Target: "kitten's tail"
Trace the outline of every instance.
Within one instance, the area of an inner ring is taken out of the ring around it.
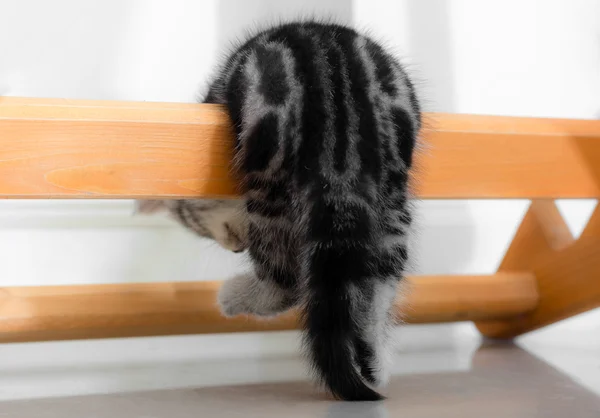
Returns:
[[[386,283],[373,276],[369,266],[373,249],[355,236],[361,231],[353,231],[344,239],[334,225],[327,225],[331,219],[321,219],[325,224],[312,225],[317,235],[332,233],[326,231],[337,231],[336,237],[312,236],[314,245],[309,254],[307,292],[303,308],[306,347],[316,373],[336,398],[349,401],[376,401],[385,398],[373,388],[379,382],[383,366],[382,351],[389,321],[389,312],[395,293],[395,284]],[[349,225],[337,211],[334,223]],[[359,229],[365,225],[356,225]]]
[[[360,371],[360,357],[368,354],[371,350],[368,344],[363,344],[364,352],[359,352],[356,342],[362,340],[359,331],[354,323],[354,317],[357,313],[352,311],[350,295],[340,295],[337,291],[336,294],[325,295],[313,293],[308,301],[305,314],[306,318],[306,340],[310,356],[317,375],[336,398],[348,401],[375,401],[383,399],[383,396],[369,386]]]

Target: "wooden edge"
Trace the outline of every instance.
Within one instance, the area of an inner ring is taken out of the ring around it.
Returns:
[[[533,266],[535,260],[541,257],[547,256],[555,251],[572,245],[574,241],[572,234],[553,200],[533,200],[522,221],[499,267],[499,272],[530,270]]]
[[[189,283],[116,284],[104,285],[0,288],[0,342],[13,342],[187,334],[287,330],[298,328],[297,318],[294,312],[270,320],[241,317],[229,319],[222,317],[216,305],[216,298],[220,282],[197,282]],[[538,300],[534,277],[528,273],[512,273],[487,276],[429,276],[409,278],[398,299],[397,310],[403,320],[409,323],[463,321],[510,317],[528,312],[535,308]]]
[[[216,105],[47,99],[33,99],[0,97],[0,198],[121,198],[236,197],[238,189],[230,174],[232,131],[225,108]],[[600,121],[503,117],[493,116],[436,114],[425,114],[426,125],[416,157],[414,191],[422,198],[600,198]]]
[[[540,300],[535,309],[522,315],[501,320],[482,321],[475,323],[483,335],[492,338],[512,338],[585,312],[600,306],[600,236],[593,231],[597,226],[597,212],[592,217],[591,224],[577,241],[574,241],[564,220],[553,202],[534,202],[525,217],[513,241],[499,270],[504,272],[524,270],[531,271],[535,274]]]
[[[581,235],[582,238],[595,237],[600,237],[600,203],[598,203]]]
[[[559,251],[573,244],[575,240],[569,228],[561,214],[556,204],[553,200],[534,200],[530,206],[530,210],[535,218],[538,225],[539,229],[543,235],[543,240],[548,246],[546,253],[554,251]],[[534,258],[529,248],[528,261]],[[507,268],[506,262],[503,268]],[[520,256],[523,257],[523,252]]]

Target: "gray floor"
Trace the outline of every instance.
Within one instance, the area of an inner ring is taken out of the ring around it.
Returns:
[[[470,366],[466,371],[411,373],[394,377],[387,390],[388,400],[377,403],[352,404],[331,401],[327,395],[320,393],[308,382],[277,383],[159,391],[135,393],[0,402],[0,417],[20,418],[81,417],[98,418],[165,417],[172,418],[198,416],[203,417],[290,417],[366,418],[375,417],[450,417],[571,418],[600,416],[600,397],[578,384],[571,378],[524,350],[512,345],[488,345],[481,346],[474,354]]]

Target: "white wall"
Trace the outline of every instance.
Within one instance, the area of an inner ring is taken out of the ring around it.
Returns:
[[[597,118],[600,114],[600,2],[593,0],[513,0],[493,1],[465,0],[221,0],[5,0],[0,2],[0,94],[19,96],[192,102],[229,41],[249,27],[284,16],[334,13],[337,19],[367,28],[403,55],[417,81],[427,110],[450,112],[574,118]],[[196,239],[163,219],[132,219],[130,201],[72,202],[0,201],[0,286],[108,282],[222,279],[244,268],[244,260]],[[420,203],[415,273],[484,273],[494,271],[527,206],[527,201],[439,202]],[[561,205],[575,231],[582,229],[595,203],[583,201]],[[563,332],[596,332],[600,327],[598,314],[558,327]],[[265,341],[261,349],[273,350],[271,339],[256,335],[239,337],[240,352],[251,341]],[[435,327],[435,334],[451,338],[456,327]],[[153,339],[153,345],[160,341],[166,351],[173,339]],[[134,349],[123,342],[121,353]]]

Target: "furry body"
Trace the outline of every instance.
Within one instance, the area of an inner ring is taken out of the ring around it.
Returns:
[[[270,317],[298,305],[302,315],[307,353],[317,375],[336,397],[346,400],[376,400],[382,398],[375,388],[386,382],[388,336],[392,321],[392,307],[407,258],[406,234],[411,221],[407,191],[414,146],[421,124],[420,109],[412,84],[402,66],[376,42],[345,26],[309,22],[276,25],[251,37],[228,57],[212,84],[204,102],[227,105],[235,130],[235,165],[242,178],[243,201],[166,201],[171,213],[187,227],[235,251],[248,248],[254,271],[225,282],[218,299],[225,315],[251,314]],[[228,216],[216,216],[214,211],[227,212]]]

